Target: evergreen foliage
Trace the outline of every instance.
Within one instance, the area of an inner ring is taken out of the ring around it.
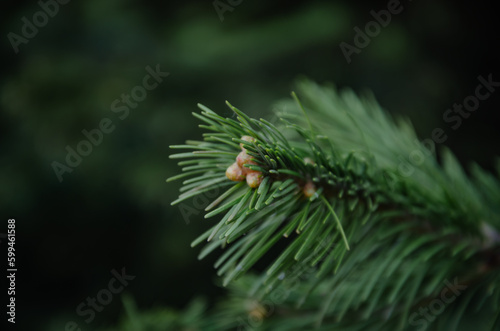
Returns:
[[[215,264],[224,286],[229,286],[233,295],[205,320],[207,329],[228,329],[241,327],[241,315],[254,316],[258,321],[258,330],[379,330],[426,329],[447,330],[464,329],[472,319],[476,329],[500,330],[500,181],[474,164],[469,178],[451,152],[444,147],[436,154],[436,146],[428,141],[420,142],[408,120],[393,120],[370,95],[359,98],[351,91],[337,92],[332,86],[320,86],[307,80],[298,83],[298,97],[278,103],[274,121],[253,119],[227,102],[237,117],[228,119],[200,104],[201,113],[192,114],[202,122],[203,140],[170,147],[187,151],[170,156],[181,160],[182,173],[168,180],[184,179],[180,196],[172,205],[216,189],[222,193],[206,209],[205,217],[212,226],[193,242],[192,246],[204,245],[200,252],[200,259],[216,251],[221,253]],[[226,172],[242,152],[249,156],[243,164],[238,160],[244,174],[257,174],[260,182],[250,185],[241,178],[228,179]],[[444,303],[437,316],[425,317],[421,311],[443,296],[452,298]],[[401,160],[418,157],[418,163],[409,174]],[[248,273],[257,265],[261,273]],[[266,306],[265,302],[272,303],[272,309]],[[480,323],[474,315],[482,316]]]

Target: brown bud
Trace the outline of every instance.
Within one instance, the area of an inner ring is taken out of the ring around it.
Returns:
[[[309,181],[304,185],[303,190],[303,194],[307,197],[309,198],[313,196],[316,192],[316,188],[312,181]]]
[[[261,172],[255,171],[251,171],[253,172],[249,172],[246,177],[247,184],[252,188],[258,188],[260,185],[263,179],[263,176]]]
[[[245,175],[239,165],[236,162],[227,168],[226,173],[226,177],[232,181],[242,181],[245,179]]]
[[[315,165],[315,163],[311,158],[307,157],[305,158],[303,159],[305,160],[303,160],[305,164],[308,164]]]
[[[256,163],[250,159],[252,159],[252,156],[248,155],[245,150],[241,152],[237,155],[236,162],[238,165],[242,170],[244,174],[246,174],[252,171],[248,168],[243,165],[247,164],[256,165]]]
[[[241,137],[241,140],[247,141],[247,142],[251,143],[255,141],[255,138],[254,138],[250,136],[246,136],[246,135]],[[245,148],[244,148],[242,143],[240,143],[240,147],[244,152],[245,150]]]

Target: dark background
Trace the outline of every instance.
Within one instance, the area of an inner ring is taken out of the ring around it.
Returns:
[[[136,277],[126,289],[141,310],[164,305],[182,310],[192,298],[203,296],[211,302],[224,293],[216,284],[212,257],[197,261],[198,249],[191,249],[189,243],[211,224],[199,215],[184,221],[179,208],[170,204],[177,196],[180,182],[166,183],[165,179],[178,173],[181,169],[168,157],[172,152],[167,146],[201,138],[197,120],[191,116],[199,102],[229,117],[225,99],[253,116],[271,118],[273,101],[288,97],[296,78],[305,76],[319,82],[333,82],[339,87],[350,87],[357,91],[372,90],[384,108],[396,115],[410,117],[421,139],[428,138],[435,127],[442,127],[449,137],[446,143],[465,166],[474,160],[487,169],[493,169],[495,156],[500,155],[498,121],[499,91],[494,93],[455,131],[442,119],[444,111],[474,93],[480,75],[500,81],[497,65],[498,57],[498,12],[489,2],[419,1],[402,1],[403,10],[348,64],[339,47],[342,41],[353,44],[355,26],[362,28],[372,19],[369,11],[387,9],[387,2],[315,1],[243,1],[220,20],[211,1],[169,2],[129,0],[119,1],[87,0],[61,5],[57,14],[15,53],[7,37],[8,32],[21,33],[23,15],[30,20],[40,8],[36,1],[23,1],[1,6],[2,72],[0,80],[0,232],[6,233],[8,217],[17,219],[17,326],[19,330],[63,330],[66,322],[74,320],[86,331],[115,323],[123,313],[122,303],[116,298],[87,326],[75,310],[80,303],[107,286],[112,270],[124,268]],[[64,163],[67,145],[73,148],[84,138],[82,131],[97,128],[101,118],[111,118],[116,127],[76,168],[59,182],[51,165],[53,161]],[[110,110],[112,102],[141,83],[147,66],[157,66],[171,74],[122,120]],[[7,253],[4,240],[0,245],[0,267],[5,273]],[[1,283],[2,299],[6,292],[6,284]]]

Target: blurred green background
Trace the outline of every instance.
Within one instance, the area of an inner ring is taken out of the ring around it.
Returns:
[[[126,289],[141,310],[164,306],[182,309],[195,297],[205,297],[212,303],[223,294],[212,267],[215,255],[198,262],[198,249],[190,249],[189,243],[209,225],[200,213],[184,220],[179,208],[169,206],[177,196],[180,182],[166,183],[165,179],[178,173],[180,169],[170,157],[169,145],[200,138],[202,132],[191,114],[201,103],[222,114],[230,116],[225,100],[253,116],[272,118],[273,101],[288,97],[295,79],[304,76],[319,82],[333,82],[339,87],[351,87],[357,91],[372,90],[384,108],[396,115],[411,118],[421,139],[429,137],[435,127],[442,127],[449,137],[446,143],[464,164],[474,160],[486,168],[492,168],[495,155],[500,155],[498,121],[499,93],[494,93],[455,131],[442,119],[444,111],[474,92],[478,76],[492,73],[494,80],[500,80],[496,65],[498,58],[497,18],[492,6],[487,1],[460,5],[452,1],[402,1],[402,13],[392,17],[391,22],[348,64],[339,46],[342,41],[353,44],[355,26],[362,28],[373,19],[369,11],[387,9],[387,2],[313,1],[243,1],[225,14],[222,22],[211,1],[170,2],[126,0],[87,0],[60,5],[59,12],[15,53],[7,35],[11,32],[21,34],[24,15],[30,20],[41,8],[36,1],[19,1],[2,10],[2,74],[0,80],[0,231],[6,233],[7,218],[17,219],[18,302],[17,313],[19,330],[63,330],[68,321],[76,321],[84,331],[114,324],[123,313],[122,303],[116,297],[89,325],[74,311],[79,304],[108,285],[112,270],[124,268],[136,277]],[[65,163],[67,145],[74,149],[85,137],[81,131],[96,129],[103,118],[110,118],[115,127],[71,173],[65,173],[60,183],[52,167],[53,161]],[[110,105],[142,82],[147,66],[171,73],[121,120]]]

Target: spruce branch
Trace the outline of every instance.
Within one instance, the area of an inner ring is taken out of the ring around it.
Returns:
[[[484,296],[496,306],[491,316],[498,316],[500,297],[500,251],[499,229],[500,184],[497,178],[473,166],[473,180],[469,179],[451,152],[443,148],[441,167],[436,160],[435,146],[419,142],[410,123],[391,119],[372,98],[360,99],[349,91],[338,93],[331,87],[321,87],[306,80],[298,84],[300,99],[292,92],[293,101],[278,103],[277,121],[255,120],[227,102],[228,107],[234,111],[236,119],[222,117],[203,105],[198,105],[202,112],[192,114],[204,123],[199,126],[206,130],[203,141],[191,141],[170,147],[192,151],[170,155],[175,159],[181,159],[182,173],[168,180],[184,179],[179,198],[172,205],[214,189],[224,192],[207,207],[205,219],[217,218],[212,227],[194,241],[192,246],[208,241],[200,253],[200,259],[219,248],[226,249],[215,264],[225,286],[244,275],[265,255],[273,256],[272,262],[248,290],[249,296],[262,300],[284,285],[284,280],[292,276],[298,267],[314,271],[314,277],[301,282],[300,295],[288,297],[290,307],[297,306],[309,317],[309,306],[316,317],[304,320],[329,329],[361,328],[367,325],[391,326],[398,330],[407,326],[411,313],[443,290],[443,282],[454,279],[468,286],[464,307]],[[417,151],[427,156],[410,176],[401,172],[399,158]]]

